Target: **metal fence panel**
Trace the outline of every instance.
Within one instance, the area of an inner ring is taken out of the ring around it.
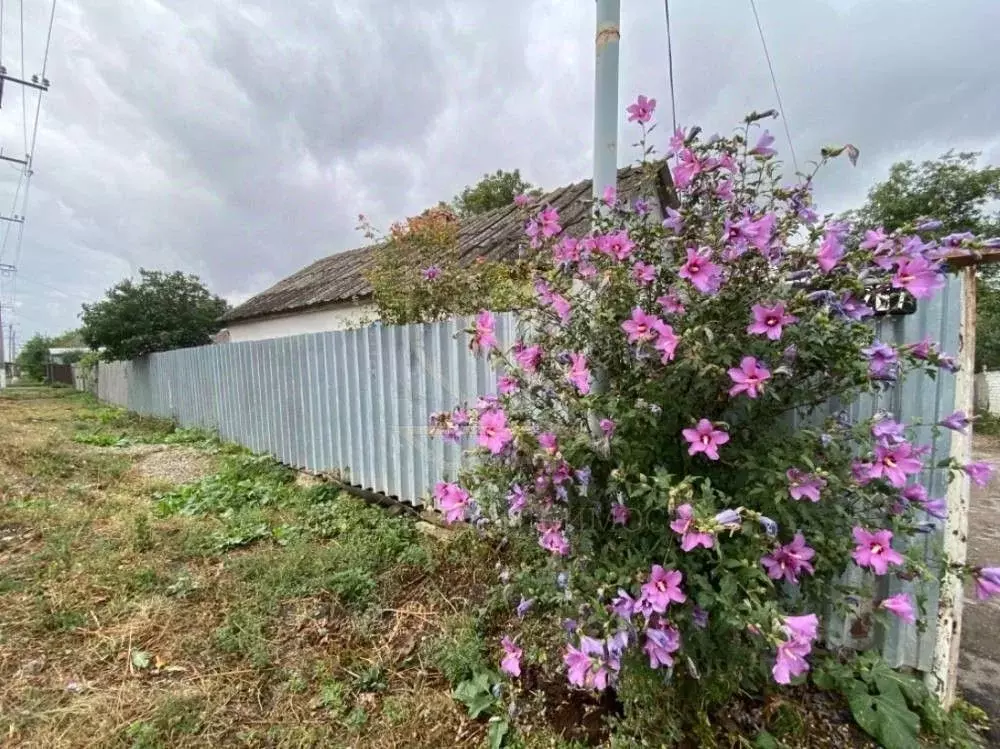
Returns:
[[[852,423],[867,419],[882,411],[891,413],[896,420],[915,426],[914,443],[931,448],[923,461],[930,467],[950,456],[951,432],[946,429],[935,430],[934,424],[955,410],[956,386],[955,377],[942,371],[936,378],[925,374],[912,374],[874,396],[866,395],[847,405],[834,399],[804,421],[817,425],[830,415],[844,414]],[[937,585],[920,585],[920,592],[926,599],[926,629],[920,633],[918,626],[894,619],[891,627],[884,631],[876,630],[863,608],[860,618],[847,619],[831,615],[827,617],[827,631],[832,642],[859,648],[880,645],[888,662],[895,666],[909,666],[930,672],[935,640],[936,613],[939,593]],[[956,354],[960,347],[959,333],[962,316],[962,281],[960,276],[949,276],[947,286],[931,300],[921,301],[913,315],[884,317],[874,322],[877,339],[894,346],[916,342],[928,337],[940,344],[942,352]],[[920,548],[925,559],[933,559],[935,547],[940,548],[944,523],[935,521],[935,531],[896,544],[902,552],[906,545]],[[932,498],[944,497],[948,483],[947,469],[929,468],[919,477]],[[887,577],[874,581],[879,597],[905,592],[917,595],[917,584],[898,581]],[[871,579],[852,566],[845,579],[853,585]],[[928,523],[935,520],[927,515]]]
[[[96,393],[101,400],[147,415],[174,419],[181,426],[217,430],[221,437],[273,455],[285,463],[314,470],[337,472],[351,483],[416,504],[428,496],[437,480],[456,477],[463,448],[427,438],[430,413],[473,402],[479,395],[495,391],[496,376],[485,359],[468,352],[466,330],[474,320],[462,318],[431,324],[404,326],[376,325],[360,329],[204,347],[158,353],[130,362],[99,363]],[[513,314],[497,315],[497,336],[503,346],[511,344],[517,327]]]

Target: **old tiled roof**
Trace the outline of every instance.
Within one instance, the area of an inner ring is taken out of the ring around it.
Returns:
[[[376,246],[372,245],[335,254],[315,262],[231,310],[223,319],[229,322],[296,312],[312,308],[364,299],[371,296],[372,289],[365,275],[372,262]],[[524,223],[522,211],[513,205],[492,210],[481,215],[461,220],[457,246],[460,262],[471,262],[480,257],[493,261],[517,259],[524,242]],[[558,209],[563,229],[574,235],[586,233],[590,223],[589,198],[591,194],[591,180],[586,180],[554,190],[538,199],[540,205],[548,204]],[[643,185],[643,171],[636,166],[619,170],[619,194],[629,199],[638,196],[657,199],[661,205],[666,201],[669,189],[669,173],[665,168],[659,171],[655,185]]]

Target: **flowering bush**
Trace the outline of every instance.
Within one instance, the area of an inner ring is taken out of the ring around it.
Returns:
[[[817,215],[811,202],[813,174],[793,186],[782,186],[769,133],[750,137],[758,117],[751,114],[740,134],[704,141],[695,132],[675,131],[668,150],[680,203],[657,216],[643,199],[629,205],[609,189],[598,204],[593,232],[585,237],[564,236],[556,209],[546,207],[526,219],[526,236],[544,261],[534,283],[536,304],[522,315],[523,336],[509,352],[498,349],[491,312],[482,311],[471,334],[473,349],[493,358],[503,371],[498,394],[485,396],[473,407],[435,416],[433,427],[447,438],[475,435],[478,455],[459,485],[442,482],[434,494],[448,521],[469,519],[510,540],[535,547],[509,575],[510,589],[522,595],[517,619],[526,628],[505,634],[501,667],[515,681],[526,671],[561,667],[573,687],[648,695],[657,688],[703,705],[768,680],[785,685],[805,673],[826,612],[856,607],[858,592],[840,582],[847,566],[910,580],[931,576],[921,555],[907,556],[901,540],[929,528],[945,507],[917,482],[929,448],[912,442],[913,429],[884,413],[859,423],[825,415],[826,402],[881,390],[908,372],[955,370],[954,360],[927,340],[896,347],[875,339],[862,298],[869,286],[884,283],[925,300],[944,285],[943,253],[969,251],[977,245],[968,235],[926,243],[915,230],[894,234],[869,229],[859,243],[847,241],[851,226]],[[916,601],[901,593],[879,603],[875,615],[914,620]],[[641,99],[628,111],[645,133],[655,102]],[[1000,591],[1000,574],[986,569],[976,577],[983,595]],[[959,412],[934,428],[965,430],[969,421]],[[947,465],[953,476],[962,470],[984,482],[983,466]],[[820,164],[842,153],[857,154],[849,147],[825,150]]]
[[[522,262],[497,263],[478,258],[470,263],[460,262],[457,251],[459,219],[448,207],[439,206],[391,226],[387,237],[381,235],[362,214],[359,227],[367,238],[377,242],[372,265],[366,272],[366,278],[371,283],[380,319],[390,325],[432,321],[458,314],[469,314],[484,305],[500,310],[520,306],[530,297],[527,267]]]

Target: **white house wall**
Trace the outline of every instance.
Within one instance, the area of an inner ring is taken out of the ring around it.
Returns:
[[[277,338],[294,335],[346,330],[368,324],[378,319],[377,310],[373,304],[364,303],[340,305],[317,310],[245,321],[234,321],[228,325],[229,342],[242,342]]]

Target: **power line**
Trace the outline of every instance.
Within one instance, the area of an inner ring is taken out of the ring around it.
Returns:
[[[25,176],[24,170],[22,169],[15,191],[13,202],[12,200],[11,214],[16,214],[18,202],[20,196],[20,192],[24,184]],[[9,221],[4,228],[3,238],[0,242],[0,261],[4,257],[11,228]]]
[[[78,291],[72,292],[45,282],[26,277],[22,274],[17,274],[20,281],[61,293],[67,297],[87,297],[90,295],[86,292]]]
[[[669,84],[671,103],[671,111],[673,131],[676,131],[677,127],[674,76],[672,49],[672,40],[670,14],[669,0],[664,0],[666,24],[667,47],[668,57],[668,66]]]
[[[27,206],[31,182],[31,172],[28,171],[25,183],[24,200],[23,198],[21,220],[18,225],[18,233],[15,254],[15,267],[20,263],[23,238],[24,228],[24,215]]]
[[[42,83],[46,82],[45,76],[46,72],[54,21],[56,5],[57,0],[52,1],[49,23],[47,32],[41,72]],[[36,108],[35,118],[32,132],[31,149],[28,153],[28,163],[26,167],[30,179],[34,156],[34,152],[38,129],[42,97],[39,93]]]
[[[755,0],[749,0],[762,44],[763,49],[769,70],[784,128],[789,144],[790,151],[795,169],[799,169],[787,117],[783,105],[774,69],[765,38],[757,9]]]
[[[49,24],[46,39],[45,49],[43,57],[43,63],[41,73],[41,78],[45,77],[47,63],[54,21],[56,2],[56,0],[53,0],[51,8]]]
[[[30,189],[40,117],[42,97],[39,93],[37,101],[34,123],[32,129],[31,144],[23,174],[25,178],[25,189],[21,212],[22,216],[26,214]],[[50,49],[50,45],[53,28],[57,0],[53,0],[52,3],[43,57],[41,78],[44,83]],[[20,262],[24,228],[23,221],[18,228],[18,233],[15,254],[15,265]],[[3,241],[6,243],[6,233]]]
[[[24,184],[26,173],[22,168],[15,191],[14,198],[12,202],[11,213],[12,215],[16,213],[21,190]],[[0,241],[0,261],[4,256],[12,225],[8,222],[5,226],[2,241]]]
[[[19,0],[20,16],[20,76],[23,81],[25,78],[24,49],[24,16],[23,12],[24,4],[24,0]],[[22,107],[24,144],[25,152],[28,153],[28,133],[27,99],[25,90],[22,87]]]

